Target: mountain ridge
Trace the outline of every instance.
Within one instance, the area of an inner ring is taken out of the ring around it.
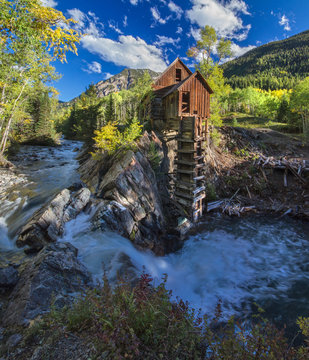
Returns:
[[[154,81],[161,73],[156,72],[149,69],[134,69],[124,68],[120,73],[116,74],[105,80],[102,80],[95,84],[93,84],[97,92],[98,97],[101,98],[108,95],[112,93],[118,92],[122,90],[127,90],[131,88],[136,84],[137,80],[141,77],[147,72],[148,72]],[[64,105],[67,106],[71,104],[82,95],[82,94],[72,99],[67,102],[60,102]]]
[[[227,82],[233,87],[238,87],[255,86],[266,89],[290,88],[294,86],[296,82],[304,78],[309,75],[309,30],[307,30],[283,40],[275,41],[262,45],[251,50],[241,56],[222,65]]]

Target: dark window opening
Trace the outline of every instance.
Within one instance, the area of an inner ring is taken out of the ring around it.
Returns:
[[[181,69],[176,69],[176,82],[180,82],[182,80],[181,77]]]
[[[183,92],[182,95],[182,112],[185,113],[190,113],[190,92]]]

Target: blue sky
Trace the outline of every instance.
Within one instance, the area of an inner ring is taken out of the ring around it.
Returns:
[[[210,25],[214,27],[219,35],[231,39],[235,56],[239,56],[254,47],[276,40],[280,40],[309,29],[309,0],[207,0],[72,0],[41,0],[48,6],[54,7],[78,22],[77,29],[86,34],[78,47],[78,56],[68,54],[68,63],[63,64],[56,62],[56,70],[63,76],[54,86],[60,91],[59,100],[68,101],[83,92],[88,85],[105,79],[127,67],[132,68],[147,68],[157,71],[163,71],[178,55],[187,65],[193,65],[192,59],[186,59],[186,52],[190,46],[194,45],[198,36],[198,29],[206,25]]]

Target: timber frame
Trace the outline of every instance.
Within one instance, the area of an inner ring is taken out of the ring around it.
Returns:
[[[210,96],[213,92],[207,82],[199,71],[192,73],[178,57],[162,74],[156,81],[153,86],[153,95],[148,104],[148,112],[147,116],[150,120],[151,127],[155,130],[165,133],[174,134],[177,145],[176,153],[174,157],[174,163],[172,167],[174,175],[174,189],[173,196],[177,203],[186,211],[187,217],[196,222],[203,213],[204,204],[206,196],[205,175],[205,143],[207,138],[208,128],[208,121],[210,114]]]

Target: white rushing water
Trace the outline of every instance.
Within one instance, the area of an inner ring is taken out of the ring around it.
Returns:
[[[269,221],[265,218],[247,219],[232,221],[217,220],[211,225],[205,225],[199,234],[190,237],[179,252],[162,257],[157,257],[149,252],[140,252],[133,247],[130,241],[110,232],[103,233],[99,231],[91,232],[88,215],[83,214],[66,225],[65,234],[63,241],[68,241],[78,248],[80,258],[97,278],[102,278],[104,269],[108,269],[111,278],[115,279],[117,271],[123,266],[132,268],[132,263],[139,274],[144,270],[154,278],[156,285],[160,282],[165,273],[168,275],[167,287],[173,291],[174,295],[189,301],[193,307],[212,313],[220,298],[225,316],[249,313],[252,300],[261,303],[279,300],[289,301],[288,296],[289,289],[298,281],[309,280],[309,269],[304,271],[303,266],[309,259],[308,237],[300,231],[296,232],[297,225],[292,222],[286,224],[284,220]]]
[[[0,194],[0,250],[9,249],[14,248],[14,239],[18,230],[22,227],[35,211],[39,208],[57,192],[79,180],[79,176],[76,170],[78,163],[75,158],[76,156],[75,148],[82,146],[82,142],[62,140],[62,147],[22,146],[19,153],[15,157],[13,161],[17,168],[22,174],[20,178],[27,177],[27,181],[18,183]]]
[[[293,323],[297,315],[309,315],[307,307],[309,295],[309,225],[296,220],[286,219],[273,219],[266,217],[255,217],[240,219],[212,218],[198,229],[197,234],[190,237],[179,252],[162,257],[156,257],[152,253],[137,251],[129,240],[111,232],[91,231],[90,215],[82,213],[74,220],[66,224],[64,237],[58,241],[68,241],[79,249],[79,257],[97,279],[102,279],[104,269],[108,271],[109,278],[114,281],[117,277],[117,273],[139,276],[142,271],[149,273],[154,279],[155,285],[160,282],[164,274],[168,274],[167,287],[172,290],[174,295],[190,302],[193,307],[202,308],[204,312],[212,313],[220,298],[226,316],[233,314],[244,316],[251,311],[251,305],[253,300],[279,316],[286,313],[293,313]],[[0,252],[14,249],[16,233],[32,214],[57,192],[79,180],[74,148],[82,145],[77,142],[64,141],[62,147],[56,148],[24,146],[14,162],[21,167],[21,171],[28,177],[30,184],[20,184],[11,192],[0,198]]]

